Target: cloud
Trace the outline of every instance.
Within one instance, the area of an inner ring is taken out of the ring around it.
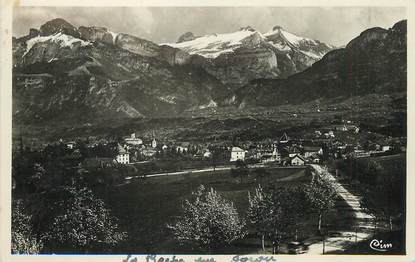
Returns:
[[[406,18],[405,8],[393,7],[19,7],[14,10],[13,29],[13,35],[18,36],[25,35],[31,27],[38,28],[47,21],[57,17],[61,17],[76,26],[104,26],[113,31],[133,34],[159,43],[164,42],[174,42],[183,33],[190,31],[197,35],[230,32],[237,30],[243,26],[249,25],[262,32],[268,31],[275,25],[279,25],[296,34],[320,40],[327,43],[338,45],[345,44],[365,29],[377,26],[389,28],[397,21]]]

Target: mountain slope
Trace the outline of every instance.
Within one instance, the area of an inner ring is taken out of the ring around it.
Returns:
[[[406,91],[406,20],[397,23],[390,29],[374,28],[366,30],[350,42],[343,48],[329,52],[320,60],[304,71],[281,80],[258,79],[239,89],[233,101],[240,106],[276,106],[286,104],[300,103],[320,99],[338,97],[346,98],[373,93],[385,94]]]
[[[105,33],[101,35],[108,43],[101,41],[93,41],[85,35],[85,30],[76,31],[60,19],[55,19],[42,26],[40,31],[32,29],[30,35],[17,39],[13,39],[13,107],[15,119],[23,119],[33,121],[54,118],[80,118],[109,117],[175,116],[187,108],[208,106],[216,106],[228,92],[228,88],[203,70],[184,65],[171,65],[167,62],[154,56],[149,55],[151,44],[134,45],[128,46],[131,39],[121,34],[117,34],[115,40]],[[114,41],[121,46],[114,45]]]
[[[268,32],[263,34],[248,26],[242,28],[238,31],[231,33],[209,35],[198,37],[189,32],[181,36],[177,43],[169,43],[163,45],[183,50],[189,54],[198,57],[188,62],[194,65],[200,65],[207,71],[225,83],[231,84],[235,86],[239,86],[247,83],[251,80],[259,78],[284,78],[307,68],[312,64],[322,58],[323,55],[334,48],[318,41],[294,35],[277,26]]]

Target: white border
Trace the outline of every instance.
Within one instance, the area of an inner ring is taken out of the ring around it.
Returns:
[[[206,0],[202,1],[182,0],[143,0],[139,1],[129,0],[120,0],[116,1],[106,0],[69,0],[24,0],[18,1],[0,0],[1,5],[0,14],[0,59],[1,63],[0,72],[0,195],[0,262],[7,261],[60,261],[64,259],[70,261],[123,261],[127,256],[112,255],[98,256],[60,256],[10,256],[10,236],[11,168],[11,111],[12,97],[11,93],[12,69],[11,63],[12,13],[13,6],[148,6],[294,6],[330,6],[334,7],[371,6],[401,6],[407,8],[408,34],[408,89],[408,126],[407,169],[407,256],[341,255],[313,255],[301,256],[279,255],[275,256],[277,261],[315,260],[320,261],[348,261],[352,259],[358,261],[365,261],[372,259],[379,261],[415,261],[415,215],[414,207],[415,197],[414,193],[415,179],[411,172],[414,168],[414,148],[415,142],[414,137],[410,131],[414,130],[414,123],[415,105],[414,101],[415,94],[411,87],[414,82],[415,33],[414,35],[415,21],[414,17],[415,1],[407,0],[319,0],[310,1],[302,0],[262,0],[258,1],[236,0]],[[231,261],[234,256],[203,256],[207,258],[212,257],[217,261]],[[178,258],[183,258],[186,262],[191,261],[201,256],[195,255],[179,255]],[[138,256],[140,261],[145,261],[145,256]]]

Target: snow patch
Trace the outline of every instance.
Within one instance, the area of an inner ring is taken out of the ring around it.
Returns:
[[[208,104],[199,106],[199,109],[212,108],[213,108],[217,107],[217,103],[211,99]]]
[[[30,39],[26,41],[26,52],[22,55],[24,56],[28,53],[35,44],[39,43],[48,42],[48,41],[59,44],[61,48],[63,48],[67,47],[71,48],[75,45],[73,44],[80,42],[81,46],[86,46],[90,45],[90,42],[84,41],[82,40],[59,32],[59,33],[53,35],[47,36],[38,36]]]
[[[264,34],[264,36],[268,37],[277,34],[281,34],[287,41],[296,46],[297,46],[302,42],[308,42],[314,45],[317,45],[317,42],[314,40],[309,38],[303,37],[301,37],[287,31],[280,29],[274,29],[276,30],[271,30]]]
[[[302,53],[312,58],[316,59],[320,59],[324,56],[323,55],[314,53],[315,52],[303,51],[299,51]]]
[[[176,104],[176,97],[171,95],[166,95],[168,96],[164,96],[158,97],[159,99],[160,100],[167,103],[172,104]]]
[[[118,35],[119,34],[111,31],[107,31],[112,35],[113,44],[115,45],[116,39]]]
[[[186,51],[190,54],[198,54],[207,58],[215,58],[222,54],[231,52],[242,44],[242,40],[258,32],[254,31],[245,30],[241,30],[233,33],[221,34],[216,34],[204,36],[197,38],[193,40],[179,43],[166,43],[163,45],[168,45],[172,47],[182,49]]]

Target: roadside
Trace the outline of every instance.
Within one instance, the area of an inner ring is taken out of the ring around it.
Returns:
[[[309,250],[304,254],[323,254],[323,247],[324,249],[324,253],[328,253],[345,250],[346,247],[356,243],[370,238],[371,234],[369,231],[373,228],[372,221],[373,223],[373,217],[364,211],[361,206],[359,196],[349,191],[331,174],[325,170],[322,166],[314,164],[309,165],[314,169],[313,175],[319,175],[323,173],[326,173],[329,179],[333,181],[334,185],[339,196],[344,200],[347,205],[337,205],[336,208],[339,215],[338,220],[353,218],[355,225],[348,228],[340,228],[337,230],[330,230],[323,243],[322,238],[318,238],[308,239],[305,244],[308,245]]]

